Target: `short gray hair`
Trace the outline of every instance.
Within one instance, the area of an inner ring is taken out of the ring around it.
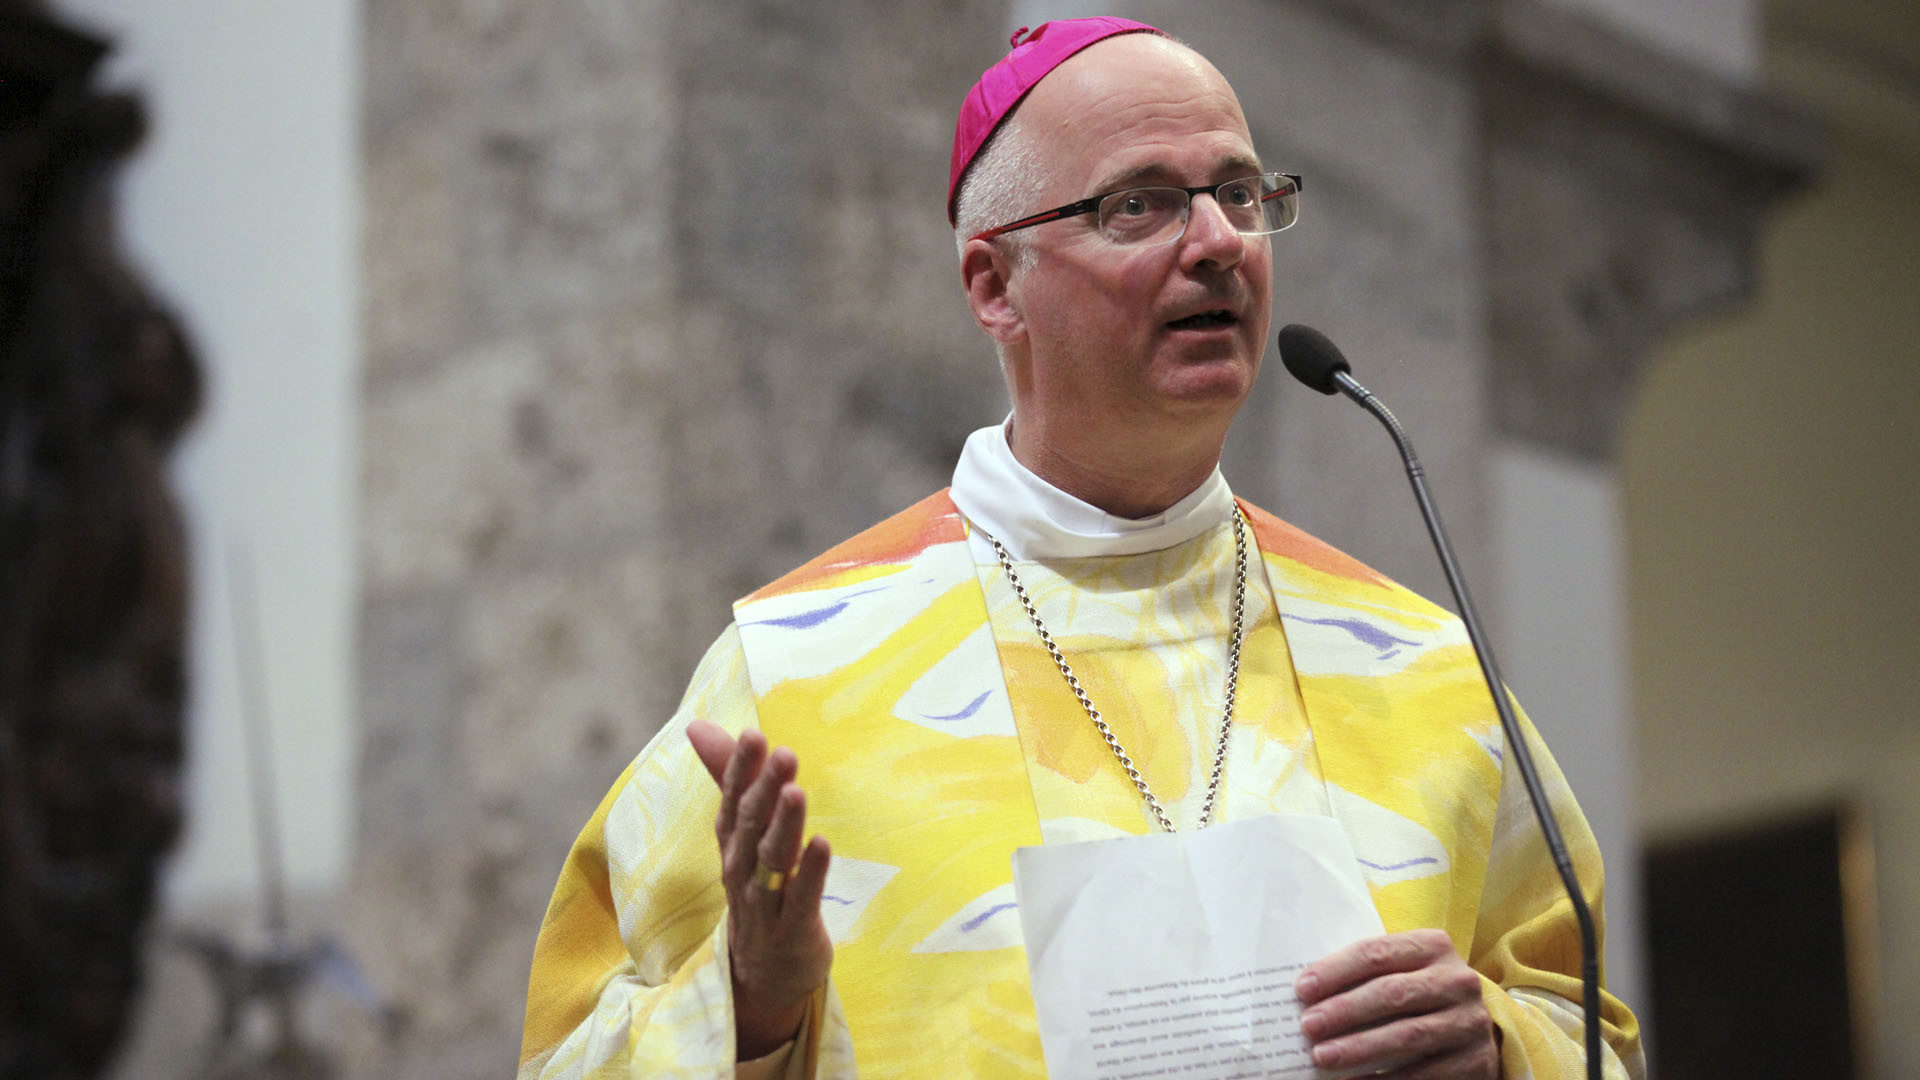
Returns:
[[[1006,117],[976,155],[958,187],[955,202],[956,219],[955,232],[956,250],[963,250],[968,240],[976,234],[1034,211],[1031,202],[1035,193],[1048,187],[1038,148],[1024,131],[1017,111]],[[1031,251],[1020,234],[1007,234],[1003,239],[1010,259],[1019,267],[1025,267]]]

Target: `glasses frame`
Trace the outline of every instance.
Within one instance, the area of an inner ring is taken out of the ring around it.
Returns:
[[[1264,172],[1234,178],[1220,183],[1190,187],[1151,184],[1130,186],[1101,193],[1058,207],[1040,212],[975,234],[970,240],[989,240],[1008,233],[1055,221],[1098,212],[1101,203],[1110,197],[1131,191],[1156,189],[1184,191],[1188,198],[1188,221],[1191,221],[1191,201],[1194,195],[1207,194],[1217,199],[1220,188],[1258,177],[1285,177],[1293,183],[1292,194],[1297,195],[1304,190],[1303,178],[1298,174],[1279,172]],[[1182,222],[1180,233],[1168,240],[1139,246],[1146,247],[1175,242],[1184,234],[1186,222]],[[1251,233],[1244,232],[1240,235],[1271,235],[1292,226],[1295,222],[1289,222],[1287,226],[1277,229]],[[1281,196],[1281,192],[1263,196],[1263,202]]]

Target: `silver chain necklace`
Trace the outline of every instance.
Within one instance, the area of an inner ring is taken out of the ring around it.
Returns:
[[[1091,701],[1041,619],[1031,599],[1016,574],[1009,553],[998,539],[981,529],[981,534],[992,546],[1005,575],[1047,651],[1088,716],[1138,790],[1161,827],[1168,833],[1177,831],[1160,802],[1151,791],[1122,744]],[[1211,820],[1222,775],[1234,708],[1242,643],[1247,560],[1243,518],[1235,506],[1233,517],[1236,558],[1236,577],[1223,713],[1204,805],[1196,828],[1205,828]]]

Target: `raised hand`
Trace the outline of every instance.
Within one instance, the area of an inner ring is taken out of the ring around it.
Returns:
[[[1492,1080],[1500,1075],[1500,1057],[1493,1024],[1481,996],[1481,977],[1461,959],[1443,930],[1423,929],[1366,939],[1335,952],[1311,965],[1296,984],[1303,1006],[1302,1027],[1312,1046],[1313,1061],[1322,1069],[1374,1068],[1397,1080],[1469,1078]]]
[[[812,992],[827,980],[833,948],[819,912],[830,855],[826,839],[816,836],[802,848],[805,820],[805,793],[795,781],[798,764],[794,753],[783,747],[769,753],[766,738],[756,730],[745,731],[737,741],[716,725],[696,720],[687,726],[688,739],[722,794],[715,829],[729,909],[728,935],[736,1022],[736,1054],[741,1061],[762,1057],[796,1035]]]

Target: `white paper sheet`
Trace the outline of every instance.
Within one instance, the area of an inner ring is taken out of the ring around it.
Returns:
[[[1294,983],[1305,966],[1346,944],[1384,932],[1348,840],[1334,819],[1316,816],[1268,816],[1217,825],[1205,830],[1019,849],[1014,855],[1014,878],[1047,1068],[1054,1080],[1236,1080],[1316,1077],[1300,1027]]]

